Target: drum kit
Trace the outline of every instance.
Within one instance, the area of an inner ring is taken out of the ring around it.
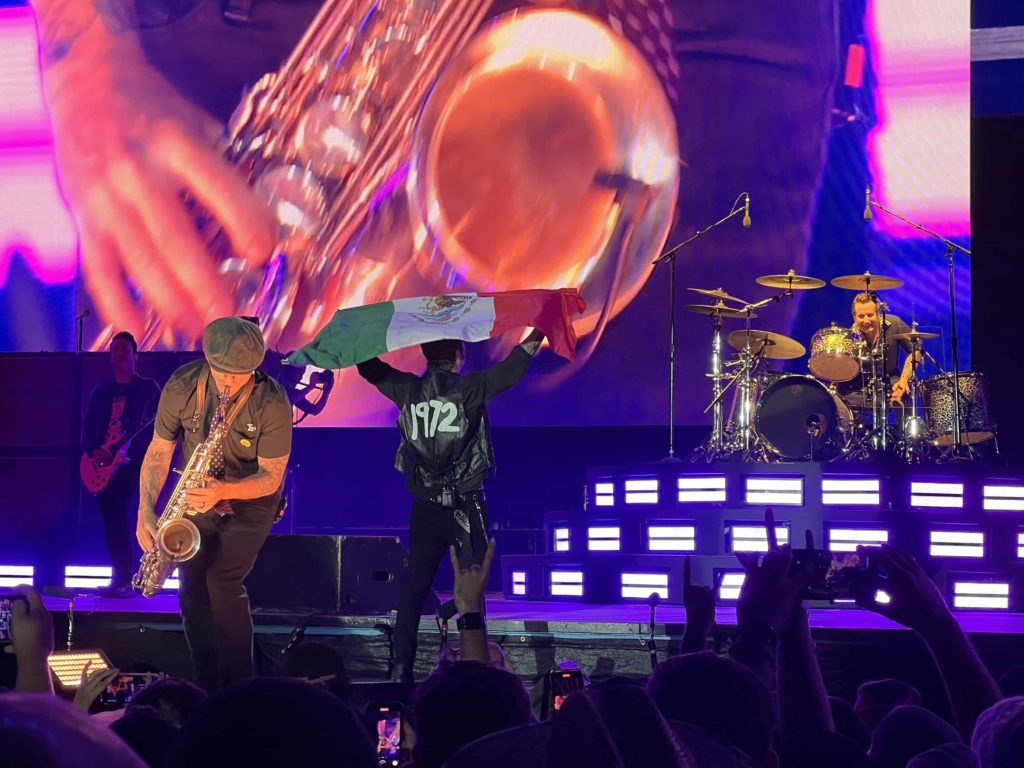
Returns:
[[[937,461],[952,456],[955,439],[953,380],[923,348],[923,341],[938,339],[940,334],[918,331],[916,322],[905,332],[888,331],[911,358],[907,401],[897,408],[896,424],[890,424],[893,362],[886,361],[886,307],[874,292],[901,287],[903,280],[866,273],[833,278],[831,286],[873,295],[880,314],[881,339],[874,346],[853,327],[833,324],[812,334],[806,375],[771,370],[772,361],[798,360],[809,353],[803,344],[782,334],[751,328],[759,312],[799,291],[823,288],[826,281],[790,272],[756,277],[756,284],[782,291],[759,302],[750,303],[719,289],[689,288],[714,303],[684,305],[684,309],[712,319],[712,345],[709,376],[713,397],[704,412],[712,412],[712,432],[690,459],[712,461],[740,457],[744,460],[773,462],[863,460],[894,453],[907,462]],[[981,372],[959,371],[960,442],[973,458],[975,445],[994,439],[996,431],[990,415],[987,383]],[[940,372],[924,380],[917,376],[926,356]],[[744,327],[723,335],[724,320],[744,320]],[[725,357],[726,345],[736,352],[732,360]],[[726,409],[726,396],[731,394],[730,406]]]

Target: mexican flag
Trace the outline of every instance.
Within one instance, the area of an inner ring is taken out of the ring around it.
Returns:
[[[586,304],[575,289],[542,290],[536,289],[490,293],[465,293],[409,298],[337,310],[331,320],[310,343],[288,356],[284,362],[294,365],[312,365],[327,369],[345,368],[395,350],[439,339],[461,339],[468,342],[485,340],[517,328],[536,327],[546,335],[553,352],[568,359],[575,357],[576,337],[571,318],[584,311]]]

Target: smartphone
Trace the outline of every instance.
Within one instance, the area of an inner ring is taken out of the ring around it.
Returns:
[[[800,569],[806,562],[814,563],[814,572],[811,580],[800,596],[801,599],[822,600],[830,600],[843,599],[854,600],[871,592],[871,580],[868,569],[869,555],[856,552],[842,553],[834,553],[824,550],[806,550],[793,550],[792,569]]]
[[[103,706],[122,707],[126,705],[134,694],[150,683],[156,676],[152,673],[119,673],[99,695],[99,701]]]
[[[11,643],[10,625],[14,601],[26,599],[24,595],[14,593],[0,594],[0,646]]]
[[[554,712],[559,710],[567,697],[574,692],[584,688],[584,681],[581,669],[556,669],[548,672],[548,687],[550,698],[549,711]]]
[[[399,765],[401,760],[402,735],[403,725],[401,704],[396,703],[373,705],[370,710],[373,720],[374,731],[377,741],[376,753],[377,765],[381,768],[393,768]]]

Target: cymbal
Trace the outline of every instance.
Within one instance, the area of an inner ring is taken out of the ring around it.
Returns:
[[[911,331],[906,333],[892,334],[891,338],[898,340],[908,340],[912,341],[917,340],[936,339],[940,337],[940,334],[932,332]]]
[[[721,300],[736,302],[744,305],[748,303],[747,301],[730,295],[720,288],[713,290],[694,288],[688,288],[688,290]]]
[[[816,289],[824,286],[825,282],[819,279],[795,274],[794,270],[790,270],[787,274],[779,275],[769,275],[757,277],[754,282],[767,287],[786,289],[801,290]]]
[[[697,305],[693,304],[683,305],[683,308],[691,312],[707,315],[716,315],[727,318],[747,318],[747,314],[742,310],[729,307],[720,301],[714,305]],[[754,312],[749,315],[751,318],[758,317]]]
[[[903,285],[904,281],[900,279],[876,275],[866,272],[860,275],[850,275],[838,277],[831,280],[831,284],[836,287],[860,291],[875,290],[883,290],[897,288]]]
[[[806,352],[806,348],[799,342],[786,336],[772,332],[757,330],[751,330],[750,335],[751,348],[756,351],[763,347],[762,357],[781,360],[801,358]],[[729,334],[727,341],[734,349],[741,350],[746,348],[747,334],[746,330],[738,330]]]

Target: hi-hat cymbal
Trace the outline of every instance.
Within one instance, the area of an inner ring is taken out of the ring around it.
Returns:
[[[695,305],[693,304],[683,305],[683,308],[691,312],[707,315],[716,315],[726,318],[746,318],[748,315],[742,310],[728,307],[720,301],[714,305]],[[750,313],[749,317],[753,318],[758,316],[754,313]]]
[[[883,290],[897,288],[903,285],[904,281],[900,279],[876,275],[866,272],[860,275],[850,275],[838,277],[831,280],[832,285],[839,288],[862,291],[877,290]]]
[[[806,352],[805,347],[797,341],[784,335],[766,331],[752,330],[750,334],[750,344],[753,351],[760,352],[761,356],[766,358],[783,360],[801,358]],[[729,334],[727,341],[734,349],[741,350],[746,349],[747,337],[747,330],[738,330]]]
[[[769,275],[757,277],[755,282],[766,287],[786,289],[801,290],[816,289],[824,286],[825,282],[819,279],[795,274],[794,270],[789,270],[788,274],[776,275]]]
[[[939,338],[940,334],[932,332],[911,331],[906,333],[892,334],[891,337],[896,340],[908,340],[912,341],[920,339],[920,340],[935,339]]]
[[[748,303],[747,301],[730,295],[721,288],[712,290],[696,288],[688,288],[688,290],[721,300],[736,302],[744,305]]]

